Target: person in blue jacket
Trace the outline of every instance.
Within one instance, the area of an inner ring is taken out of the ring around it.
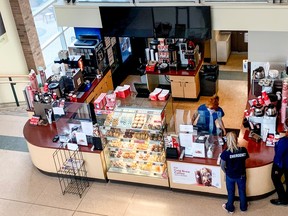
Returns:
[[[275,145],[275,150],[274,148],[275,153],[273,161],[271,176],[278,197],[279,198],[270,200],[271,203],[275,205],[288,205],[288,153],[288,131],[286,131],[286,135],[284,137],[280,138],[278,142]],[[283,176],[284,175],[286,187],[286,191],[284,188],[283,184],[281,180]]]
[[[221,153],[220,158],[221,158],[220,163],[221,168],[226,175],[226,186],[228,194],[228,201],[221,206],[229,213],[233,213],[235,209],[234,203],[235,199],[235,183],[238,187],[239,198],[240,202],[240,210],[243,212],[247,211],[247,206],[248,206],[246,194],[246,161],[249,157],[248,150],[244,147],[238,147],[237,136],[234,132],[228,132],[226,136],[227,138],[227,148]]]
[[[198,131],[207,131],[210,133],[208,134],[217,135],[226,135],[226,132],[222,118],[225,115],[223,110],[219,105],[219,96],[215,95],[213,95],[206,104],[203,104],[198,107],[196,114],[198,117],[197,121],[196,126],[198,127]],[[193,122],[196,119],[192,119]],[[194,118],[197,118],[195,115],[194,116]]]

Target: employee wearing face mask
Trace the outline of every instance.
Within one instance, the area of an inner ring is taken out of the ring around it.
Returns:
[[[210,133],[208,134],[217,135],[221,135],[225,136],[226,132],[222,118],[224,116],[224,112],[222,108],[219,105],[219,96],[215,95],[213,95],[208,101],[206,104],[203,104],[198,107],[197,111],[194,115],[192,120],[196,125],[198,127],[198,131],[207,131]]]

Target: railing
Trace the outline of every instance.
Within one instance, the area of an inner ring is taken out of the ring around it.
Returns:
[[[0,84],[10,84],[13,94],[15,101],[17,106],[20,106],[19,103],[16,91],[15,92],[15,88],[14,86],[18,83],[29,83],[29,76],[27,75],[18,75],[6,74],[4,75],[0,75],[0,79],[6,78],[9,79],[5,81],[0,80]],[[27,78],[27,80],[12,80],[12,78]]]

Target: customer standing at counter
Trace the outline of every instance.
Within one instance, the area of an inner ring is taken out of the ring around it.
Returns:
[[[197,117],[198,120],[195,126],[197,126],[199,131],[207,131],[211,134],[215,135],[219,135],[222,131],[222,135],[226,135],[226,132],[222,118],[225,115],[223,110],[219,105],[219,98],[220,97],[215,94],[210,98],[206,104],[203,104],[198,107],[197,111],[194,115],[194,116],[192,120],[193,123]]]
[[[234,132],[228,132],[226,136],[227,138],[227,149],[222,152],[221,156],[221,169],[225,172],[226,176],[226,186],[228,194],[228,201],[221,206],[229,213],[233,213],[235,209],[234,203],[235,197],[235,184],[237,183],[239,194],[240,204],[240,208],[242,212],[247,211],[246,185],[246,166],[245,164],[246,160],[249,156],[247,149],[244,147],[238,147],[237,137]]]
[[[288,153],[288,131],[286,131],[286,135],[280,139],[279,140],[275,145],[275,155],[273,161],[271,176],[276,192],[278,196],[278,199],[274,199],[270,200],[271,203],[275,205],[288,205]],[[285,176],[286,192],[282,183],[281,179],[284,174],[284,178]]]

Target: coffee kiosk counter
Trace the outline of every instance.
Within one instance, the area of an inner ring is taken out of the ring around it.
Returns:
[[[32,125],[27,121],[23,129],[23,135],[26,140],[30,155],[32,161],[35,166],[41,171],[48,174],[56,174],[56,170],[53,157],[53,154],[60,145],[60,143],[52,141],[57,132],[56,124],[52,123],[51,125],[43,126],[36,126]],[[91,144],[87,146],[80,146],[79,149],[82,153],[87,171],[87,177],[90,178],[106,180],[106,167],[104,159],[104,155],[103,151],[95,150],[91,150],[92,145]]]
[[[199,192],[203,193],[204,192],[216,194],[225,196],[227,194],[225,180],[225,175],[221,169],[219,163],[217,163],[217,156],[215,159],[203,158],[191,158],[186,157],[181,161],[174,159],[167,159],[168,172],[169,176],[170,186],[172,188],[193,191]],[[271,174],[272,164],[274,153],[274,148],[268,146],[263,142],[258,143],[248,138],[249,131],[244,128],[241,128],[239,136],[239,145],[247,148],[250,157],[246,160],[247,183],[247,196],[250,199],[257,199],[266,197],[274,192],[274,187],[271,178]],[[220,178],[218,187],[209,187],[197,184],[191,184],[181,183],[173,173],[176,168],[180,168],[187,169],[188,172],[192,172],[192,176],[194,175],[194,171],[202,168],[207,168],[213,170],[212,175]],[[213,152],[217,155],[222,152]]]

